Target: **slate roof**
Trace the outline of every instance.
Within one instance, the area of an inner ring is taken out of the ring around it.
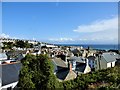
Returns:
[[[82,57],[78,57],[74,56],[69,58],[71,59],[69,60],[71,60],[81,63],[85,63],[85,59],[84,61]]]
[[[54,58],[53,60],[52,58],[53,63],[57,66],[62,67],[69,67],[67,65],[62,59],[58,58]]]
[[[81,50],[75,49],[71,51],[73,52],[72,53],[76,54],[81,52],[79,51]]]
[[[77,64],[76,69],[76,71],[80,73],[84,73],[85,67],[86,69],[86,64],[82,63],[78,63],[80,64]]]
[[[74,71],[70,71],[67,67],[66,69],[63,69],[57,72],[56,75],[58,79],[66,81],[69,80],[73,79],[77,77],[77,75]]]
[[[95,56],[90,56],[89,55],[88,60],[95,60]]]
[[[107,61],[105,62],[111,62],[116,61],[117,55],[116,57],[117,53],[116,55],[112,53],[104,53],[102,54],[103,58]]]
[[[18,81],[19,74],[20,68],[21,70],[22,64],[20,63],[16,63],[12,64],[0,65],[0,68],[2,65],[2,73],[1,71],[2,75],[2,86],[12,83]]]
[[[66,68],[59,70],[56,74],[57,78],[60,78],[58,79],[64,80],[67,75],[69,71],[69,69],[67,68]]]
[[[12,55],[16,56],[20,54],[26,54],[27,50],[21,51],[23,50],[20,50],[16,51],[12,52],[14,51],[8,51],[7,54],[9,56],[14,56]]]

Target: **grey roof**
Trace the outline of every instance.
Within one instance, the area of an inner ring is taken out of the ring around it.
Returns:
[[[67,65],[62,59],[58,58],[54,58],[53,60],[52,58],[53,63],[57,66],[63,67],[67,67]]]
[[[72,53],[76,54],[81,52],[79,51],[81,50],[75,49],[71,51],[73,52]]]
[[[70,57],[71,62],[72,61],[75,61],[81,63],[85,63],[85,60],[81,57],[80,57],[72,56],[74,57]]]
[[[9,56],[14,56],[12,55],[16,56],[20,54],[26,54],[27,50],[21,51],[23,50],[20,50],[16,51],[8,51],[7,54]]]
[[[117,54],[111,53],[104,53],[102,54],[103,58],[107,61],[105,62],[111,62],[116,61],[117,57],[118,57]]]
[[[2,65],[2,86],[12,83],[18,81],[19,74],[20,68],[21,70],[22,64],[20,63],[16,63],[12,64],[0,65],[1,67]]]
[[[87,57],[88,59],[89,60],[95,60],[95,56],[91,56]]]
[[[80,64],[77,64],[75,72],[76,71],[82,73],[84,73],[85,67],[86,69],[86,64],[82,63],[78,63]]]
[[[64,81],[69,80],[76,78],[77,76],[77,75],[74,71],[70,71],[70,70],[66,68],[67,69],[63,69],[57,72],[56,74],[57,78],[61,80],[66,80]]]
[[[0,53],[0,60],[4,58],[5,59],[7,59],[7,57],[6,53]]]
[[[60,70],[56,73],[57,78],[61,80],[64,80],[69,72],[69,69],[67,68]]]

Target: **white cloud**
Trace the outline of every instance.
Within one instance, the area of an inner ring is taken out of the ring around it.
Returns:
[[[76,36],[74,36],[74,39],[72,36],[68,38],[64,38],[63,36],[63,38],[51,39],[49,40],[55,43],[57,42],[66,43],[70,43],[89,44],[89,43],[94,44],[117,44],[118,42],[118,20],[117,16],[112,17],[111,19],[107,19],[95,21],[88,25],[84,25],[78,26],[79,27],[75,30],[73,30],[75,34],[77,32]]]
[[[118,42],[118,18],[119,17],[115,16],[110,19],[106,19],[93,22],[92,23],[88,25],[84,25],[78,26],[79,27],[75,30],[72,31],[77,32],[81,35],[76,38],[80,38],[82,42],[84,40],[91,42],[102,43],[106,43],[104,44],[108,43],[117,44]]]
[[[0,33],[0,38],[8,38],[15,39],[19,39],[21,38],[13,37],[12,37],[4,33]],[[22,37],[21,39],[23,39]]]
[[[112,30],[118,30],[118,20],[117,16],[115,17],[114,17],[110,19],[106,19],[93,22],[88,25],[82,25],[78,26],[78,28],[72,31],[76,32],[83,33],[96,32],[100,31],[99,32],[101,31]]]
[[[61,42],[69,41],[73,41],[73,39],[71,38],[52,38],[48,40],[52,41]]]
[[[0,36],[0,38],[9,38],[10,36],[3,33],[1,33]]]

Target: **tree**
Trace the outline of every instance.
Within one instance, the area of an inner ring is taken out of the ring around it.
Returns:
[[[22,61],[22,65],[23,65],[19,75],[19,81],[18,85],[22,90],[31,88],[35,88],[35,85],[32,80],[33,76],[31,75],[33,74],[30,66],[31,66],[32,62],[33,59],[34,61],[35,57],[36,56],[31,55],[27,55]]]
[[[3,42],[4,47],[3,45],[2,49],[12,49],[13,45],[14,46],[13,42]]]
[[[25,48],[33,48],[33,44],[32,43],[28,43],[28,41],[25,41],[25,42],[21,40],[17,41],[16,40],[15,45],[16,47]]]
[[[24,41],[20,40],[19,40],[15,42],[15,46],[17,47],[24,48],[25,46],[25,45]]]
[[[47,55],[40,54],[39,56],[36,56],[28,54],[29,55],[25,55],[27,56],[22,60],[23,68],[21,69],[19,77],[20,77],[18,85],[20,87],[21,87],[23,90],[25,86],[26,87],[35,88],[36,90],[43,89],[52,89],[59,88],[59,83],[56,79],[56,77],[53,72],[53,66]],[[32,86],[29,86],[30,85]]]

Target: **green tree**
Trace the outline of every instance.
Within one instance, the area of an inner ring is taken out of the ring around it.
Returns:
[[[38,56],[36,56],[28,54],[22,61],[23,67],[20,72],[20,76],[19,74],[20,77],[18,85],[20,87],[23,89],[25,88],[23,87],[27,87],[29,86],[27,85],[32,85],[28,87],[32,88],[35,88],[36,90],[43,89],[54,89],[59,88],[59,83],[57,79],[56,81],[56,77],[53,72],[53,66],[50,59],[49,59],[47,55],[44,55],[42,54]],[[27,80],[29,81],[26,81]]]
[[[18,85],[22,90],[31,88],[35,88],[35,85],[32,80],[33,76],[33,71],[32,71],[30,66],[32,65],[32,60],[35,60],[35,56],[31,55],[27,55],[22,61],[22,65],[23,65],[19,75],[19,81]]]
[[[21,40],[17,40],[15,43],[15,45],[16,47],[25,48],[25,42]]]
[[[14,43],[12,42],[3,42],[4,47],[3,45],[2,49],[12,49],[12,48],[14,45]]]
[[[27,42],[29,41],[25,41],[19,40],[15,42],[15,46],[17,47],[24,48],[33,48],[33,44],[29,43]]]

